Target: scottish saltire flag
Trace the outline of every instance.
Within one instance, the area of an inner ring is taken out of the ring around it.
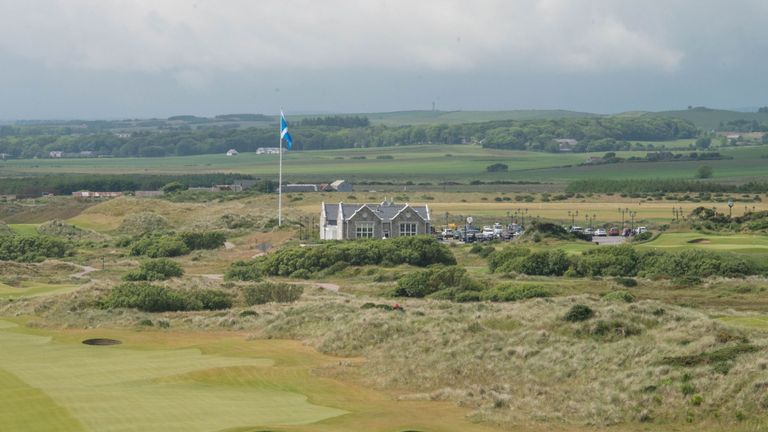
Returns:
[[[287,124],[285,117],[283,112],[281,110],[280,129],[280,133],[281,139],[285,141],[287,145],[286,146],[289,151],[292,147],[292,138],[288,131]]]

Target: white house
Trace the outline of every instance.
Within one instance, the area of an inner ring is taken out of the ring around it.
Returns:
[[[239,152],[235,149],[229,149],[226,153],[227,156],[235,156],[239,154]]]

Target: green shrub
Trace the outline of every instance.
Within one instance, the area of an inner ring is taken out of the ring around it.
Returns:
[[[196,305],[190,303],[188,298],[181,293],[164,287],[143,282],[137,283],[124,283],[113,288],[101,302],[101,306],[106,309],[119,308],[133,308],[148,312],[182,311],[189,310]]]
[[[605,294],[602,298],[607,301],[615,301],[619,302],[632,303],[636,300],[635,296],[627,291],[619,290],[620,291],[615,291]]]
[[[27,236],[14,236],[0,236],[0,260],[12,261],[31,262],[41,261],[45,258],[60,258],[65,256],[71,252],[71,244],[65,240],[45,235]]]
[[[534,275],[561,276],[571,267],[572,263],[568,256],[561,250],[558,249],[533,252],[526,248],[517,246],[512,246],[489,254],[488,260],[490,271],[500,273],[518,273]]]
[[[563,318],[565,321],[572,322],[578,322],[588,320],[594,316],[594,311],[589,307],[585,305],[581,304],[574,305],[568,310]]]
[[[248,306],[259,304],[263,304],[272,302],[281,303],[289,303],[297,301],[303,293],[303,287],[299,285],[294,285],[283,283],[264,282],[259,284],[245,287],[243,291],[245,302]]]
[[[182,240],[175,236],[153,236],[141,238],[133,243],[130,250],[130,255],[135,256],[146,256],[151,258],[174,257],[188,254],[190,250]]]
[[[200,308],[207,310],[219,310],[232,308],[233,303],[232,296],[226,292],[210,289],[204,289],[202,290],[197,290],[189,292],[190,298],[200,303]]]
[[[611,321],[598,320],[589,330],[590,335],[603,340],[613,340],[627,337],[639,334],[641,333],[641,329],[635,325],[618,320],[609,320]]]
[[[141,261],[140,268],[125,275],[123,279],[127,281],[144,281],[165,280],[174,277],[180,277],[183,273],[182,267],[176,262],[167,258],[160,258],[152,260]]]
[[[397,286],[393,293],[394,296],[409,297],[424,297],[431,294],[451,289],[456,291],[448,292],[453,294],[442,298],[449,299],[459,292],[464,291],[479,291],[481,288],[478,283],[469,277],[465,268],[456,266],[448,266],[446,267],[436,267],[421,271],[413,272],[405,275],[398,280]]]
[[[259,261],[236,261],[230,265],[224,276],[225,280],[257,281],[259,281],[263,279],[264,274]]]
[[[311,273],[308,270],[304,269],[299,269],[291,273],[290,277],[296,279],[308,279],[311,277]]]
[[[326,243],[318,247],[285,247],[253,263],[261,267],[265,275],[278,276],[289,276],[297,270],[304,269],[311,274],[316,273],[339,262],[345,262],[352,266],[375,265],[392,265],[407,264],[423,267],[434,264],[452,265],[457,264],[455,258],[448,248],[432,237],[425,236],[399,237],[385,241],[377,240],[361,240]]]
[[[224,234],[220,232],[182,232],[179,236],[181,240],[190,250],[215,249],[224,245],[226,238]]]
[[[515,301],[533,298],[547,297],[551,296],[551,292],[544,287],[533,285],[521,285],[511,284],[500,284],[491,289],[480,292],[480,299],[483,300],[496,302]]]

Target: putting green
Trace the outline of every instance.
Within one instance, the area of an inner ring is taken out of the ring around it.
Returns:
[[[264,358],[231,357],[204,354],[198,349],[147,349],[127,343],[116,346],[89,346],[74,342],[62,342],[49,337],[29,334],[16,330],[11,323],[0,321],[0,418],[3,432],[22,431],[212,431],[242,427],[307,424],[346,414],[343,410],[311,404],[302,393],[283,390],[281,386],[267,381],[257,384],[238,380],[239,372],[257,369],[270,369],[275,361]]]

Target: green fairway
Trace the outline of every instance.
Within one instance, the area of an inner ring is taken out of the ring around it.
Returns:
[[[266,359],[204,355],[198,349],[154,350],[139,349],[128,344],[117,346],[91,346],[53,341],[48,337],[19,333],[6,323],[0,331],[0,402],[3,431],[80,431],[208,431],[247,426],[305,424],[344,414],[342,410],[310,404],[304,394],[283,390],[279,384],[266,382],[256,386],[237,381],[231,375],[240,369],[269,368],[275,361]],[[232,382],[218,385],[211,380],[199,380],[193,373],[202,371],[229,376]]]
[[[50,294],[59,294],[69,292],[76,290],[79,286],[72,284],[52,284],[28,281],[23,281],[19,287],[14,287],[0,283],[0,298],[32,297]]]
[[[650,176],[669,178],[693,178],[696,168],[703,164],[713,166],[715,178],[732,179],[748,179],[765,176],[768,160],[760,157],[768,151],[761,148],[734,148],[721,151],[735,158],[729,160],[667,162],[651,163],[640,162],[579,166],[591,156],[601,157],[604,153],[550,153],[487,149],[474,145],[420,145],[416,146],[296,152],[287,152],[284,159],[284,173],[287,181],[329,181],[339,178],[355,181],[361,180],[430,182],[457,181],[467,183],[472,180],[494,181],[501,180],[552,182],[559,183],[586,178],[644,178]],[[278,157],[243,153],[238,156],[229,157],[222,154],[175,157],[150,158],[57,159],[13,160],[4,162],[0,168],[0,174],[10,176],[73,173],[128,174],[169,174],[225,172],[249,174],[276,178]],[[495,163],[502,163],[508,166],[509,172],[488,173],[486,167]],[[618,152],[619,157],[645,156],[645,152]],[[681,142],[671,141],[655,145],[680,146]]]
[[[38,234],[37,230],[38,224],[9,224],[8,226],[14,231],[18,234],[25,236],[32,236]]]
[[[665,249],[670,250],[679,250],[689,248],[698,248],[712,251],[742,253],[745,254],[768,254],[768,236],[758,235],[739,234],[727,235],[713,235],[697,233],[663,233],[653,241],[642,244],[638,247],[648,247]]]

